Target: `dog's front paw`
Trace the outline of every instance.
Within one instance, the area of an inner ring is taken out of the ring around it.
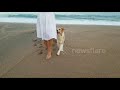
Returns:
[[[58,56],[61,54],[59,53],[55,54]]]

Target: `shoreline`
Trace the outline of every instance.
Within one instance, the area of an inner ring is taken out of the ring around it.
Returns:
[[[58,26],[105,26],[110,27],[108,26],[113,27],[120,27],[120,25],[101,25],[89,24],[55,24]],[[24,23],[16,22],[18,23],[14,22],[0,22],[0,24],[18,24],[31,25],[37,25],[34,23]]]

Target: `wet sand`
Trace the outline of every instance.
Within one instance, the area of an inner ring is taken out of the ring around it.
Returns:
[[[45,60],[46,52],[45,48],[42,46],[42,42],[41,40],[35,41],[32,40],[36,39],[35,25],[29,24],[16,24],[4,23],[0,23],[0,77],[3,78],[52,78],[58,78],[56,77],[63,78],[83,78],[81,77],[89,78],[93,77],[94,78],[99,77],[99,78],[103,77],[104,78],[109,77],[107,78],[116,77],[120,77],[120,27],[118,26],[103,26],[91,25],[93,26],[87,25],[59,25],[56,27],[64,27],[65,31],[66,39],[64,47],[64,52],[62,52],[60,56],[56,56],[57,48],[55,45],[53,48],[53,57],[49,60]],[[34,46],[35,43],[38,46]]]

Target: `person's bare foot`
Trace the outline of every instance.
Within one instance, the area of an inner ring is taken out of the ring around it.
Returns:
[[[51,58],[52,57],[51,53],[48,53],[46,57],[47,60]]]

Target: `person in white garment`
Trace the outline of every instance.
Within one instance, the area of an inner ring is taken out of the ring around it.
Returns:
[[[56,23],[55,16],[54,12],[40,12],[38,13],[37,24],[37,38],[42,38],[42,40],[43,40],[45,45],[47,49],[47,54],[46,59],[50,59],[52,56],[52,45],[53,39],[57,39]]]

